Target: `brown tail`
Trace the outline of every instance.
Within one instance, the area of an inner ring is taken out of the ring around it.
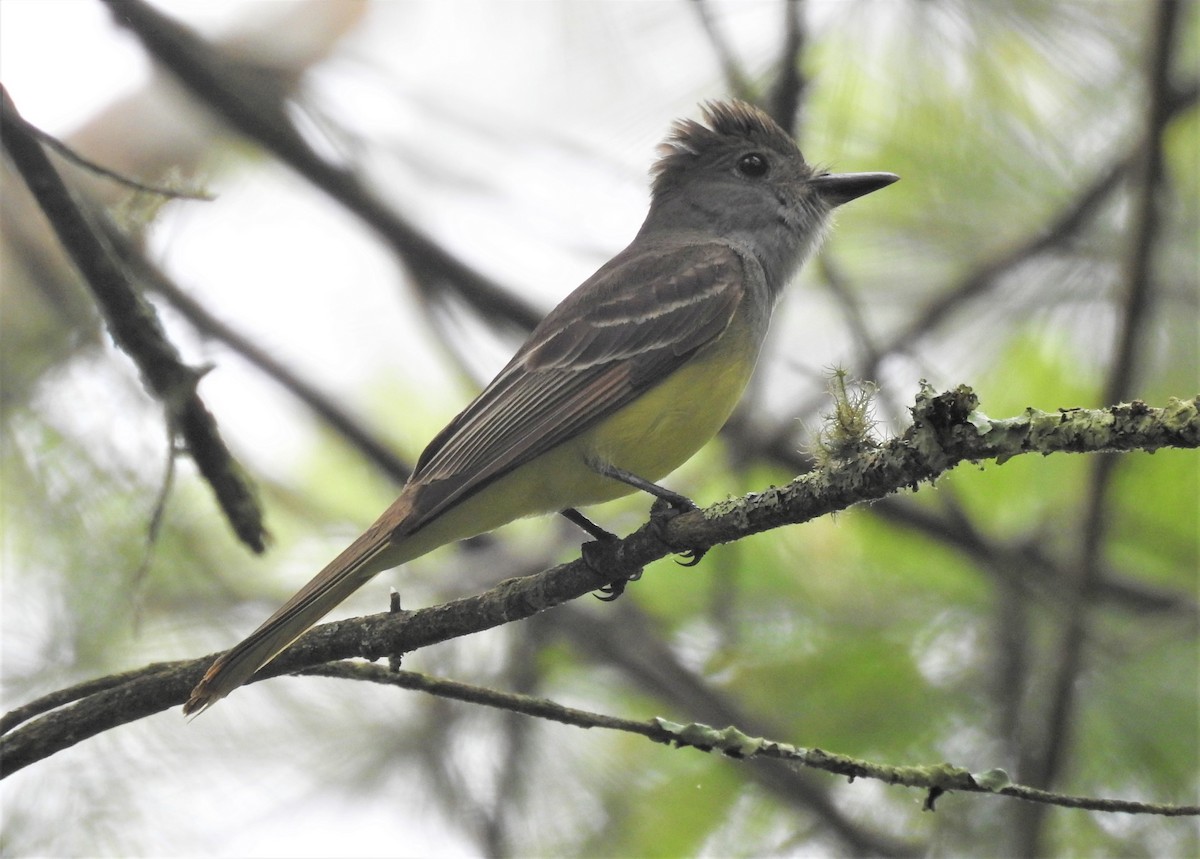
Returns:
[[[286,648],[326,614],[379,572],[399,563],[382,561],[379,556],[391,546],[388,524],[383,517],[371,527],[244,640],[218,658],[193,690],[183,709],[185,715],[200,713],[250,679],[252,675]]]

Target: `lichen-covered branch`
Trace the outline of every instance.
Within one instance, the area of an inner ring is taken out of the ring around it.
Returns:
[[[1152,451],[1165,447],[1200,448],[1200,397],[1172,401],[1158,409],[1139,401],[1098,409],[1063,409],[1050,413],[1030,408],[1017,417],[995,420],[984,414],[973,391],[967,385],[938,395],[925,384],[912,409],[913,423],[903,435],[880,445],[866,443],[853,457],[834,462],[785,484],[677,517],[667,526],[666,539],[679,548],[697,550],[787,524],[795,524],[866,501],[877,500],[920,483],[931,481],[961,463],[994,460],[999,464],[1021,454],[1082,453]]]
[[[305,671],[306,675],[378,683],[523,714],[576,727],[616,730],[639,735],[659,743],[720,753],[735,759],[767,758],[789,762],[854,779],[863,778],[926,791],[925,809],[932,811],[937,799],[948,792],[990,793],[1048,805],[1105,812],[1158,815],[1167,817],[1200,816],[1200,806],[1072,795],[1046,791],[1015,783],[1002,768],[977,773],[946,763],[923,766],[883,764],[817,748],[806,748],[772,739],[749,735],[735,726],[720,729],[699,723],[679,724],[659,717],[643,722],[565,706],[551,700],[481,687],[411,671],[395,671],[376,665],[339,663],[319,666]]]
[[[701,549],[781,526],[803,522],[930,481],[962,462],[1002,461],[1025,453],[1151,451],[1165,447],[1200,448],[1200,398],[1173,400],[1160,409],[1138,402],[1101,409],[1065,409],[1052,414],[1031,409],[1013,419],[993,420],[984,415],[972,390],[965,386],[939,394],[924,385],[912,410],[914,422],[902,436],[878,445],[866,441],[858,453],[778,487],[647,524],[619,542],[589,556],[592,566],[580,559],[530,576],[506,580],[485,592],[429,608],[343,620],[314,628],[258,674],[256,681],[347,658],[379,659],[506,624],[587,594],[601,586],[635,579],[649,563],[680,551]],[[95,694],[67,696],[75,703],[53,712],[28,705],[5,723],[13,729],[0,740],[0,778],[112,727],[182,704],[216,654],[195,659],[145,668],[117,685],[101,684]]]

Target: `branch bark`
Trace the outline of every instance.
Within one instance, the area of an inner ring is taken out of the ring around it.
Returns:
[[[596,590],[599,586],[636,579],[647,564],[676,552],[700,550],[784,525],[801,523],[931,481],[960,463],[996,459],[999,464],[1020,454],[1091,453],[1200,447],[1200,396],[1154,408],[1138,401],[1102,409],[1065,409],[1053,414],[1030,409],[1018,417],[995,421],[983,414],[972,390],[965,386],[939,394],[925,385],[912,408],[913,425],[901,436],[779,486],[676,516],[670,520],[654,519],[620,542],[588,557],[604,561],[599,572],[581,559],[530,576],[507,580],[480,594],[420,610],[379,614],[331,623],[313,629],[255,677],[255,681],[303,670],[323,663],[356,657],[372,660],[408,652],[524,618]],[[0,778],[118,725],[182,704],[216,654],[197,659],[152,665],[106,682],[97,680],[73,693],[60,692],[9,713],[2,725],[7,734],[0,742]]]
[[[946,763],[924,766],[900,766],[881,764],[817,748],[805,748],[760,736],[751,736],[735,725],[720,729],[700,723],[680,724],[661,718],[639,721],[568,707],[547,699],[499,691],[409,671],[393,671],[378,665],[335,663],[303,670],[304,675],[377,683],[528,715],[577,727],[614,730],[639,735],[657,743],[718,753],[740,760],[760,758],[788,761],[806,767],[856,779],[863,778],[927,791],[924,807],[931,812],[937,799],[950,792],[991,793],[1045,805],[1100,811],[1173,817],[1200,816],[1200,805],[1156,803],[1061,794],[1014,783],[1003,770],[993,769],[978,773]]]
[[[88,211],[71,192],[43,149],[42,135],[21,116],[6,90],[0,85],[0,125],[3,147],[92,293],[115,343],[133,359],[149,392],[163,404],[172,438],[181,438],[240,540],[258,554],[264,551],[266,534],[262,513],[252,485],[222,439],[216,422],[195,389],[205,370],[188,366],[166,335],[155,308],[144,298],[106,236],[115,233],[100,212]]]

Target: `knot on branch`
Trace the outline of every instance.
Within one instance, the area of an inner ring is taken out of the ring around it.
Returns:
[[[904,442],[922,458],[932,474],[940,473],[954,463],[951,452],[965,440],[978,436],[981,430],[979,423],[981,417],[978,413],[979,399],[970,386],[960,385],[953,390],[937,393],[926,380],[921,380],[921,388],[911,412],[914,421],[903,436]]]

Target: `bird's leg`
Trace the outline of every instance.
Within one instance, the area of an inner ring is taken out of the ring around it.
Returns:
[[[598,541],[612,541],[618,539],[617,535],[604,529],[573,508],[568,508],[560,511],[561,515]]]
[[[690,499],[683,495],[647,480],[610,463],[597,459],[590,459],[585,463],[600,475],[619,481],[649,494],[662,501],[680,513],[698,509],[697,505]]]
[[[611,567],[612,558],[609,549],[620,539],[617,535],[604,529],[573,508],[568,508],[559,512],[567,519],[594,538],[595,540],[582,544],[581,553],[584,561],[592,572],[601,577],[605,575],[604,570]],[[640,571],[626,579],[606,584],[598,588],[599,594],[597,598],[603,601],[613,601],[623,593],[628,582],[635,580],[641,576]]]
[[[649,481],[610,463],[595,458],[586,460],[587,465],[599,474],[626,484],[654,496],[656,500],[651,508],[651,519],[665,543],[665,527],[676,515],[698,509],[698,505],[686,496]],[[687,549],[677,553],[687,560],[677,562],[684,566],[696,566],[708,551]]]

